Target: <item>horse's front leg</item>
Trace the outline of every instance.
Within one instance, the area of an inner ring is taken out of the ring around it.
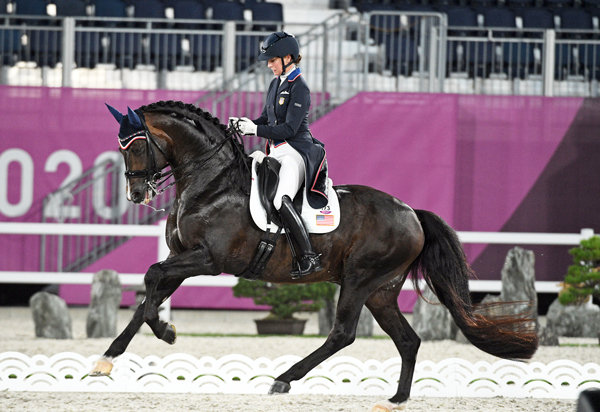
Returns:
[[[119,356],[125,352],[128,346],[144,322],[144,315],[146,303],[145,299],[137,308],[130,322],[117,338],[113,341],[107,351],[95,362],[90,375],[95,376],[109,375],[113,367],[113,359]],[[160,299],[164,299],[164,296],[168,297],[176,290],[179,284],[174,284],[169,288],[161,288],[158,293]]]
[[[143,321],[147,323],[156,337],[170,344],[175,343],[176,337],[176,332],[174,326],[167,322],[160,320],[158,310],[159,306],[180,286],[184,279],[179,277],[168,278],[163,275],[161,266],[164,262],[152,265],[149,269],[144,278],[146,293],[146,297],[144,302]]]
[[[158,308],[177,288],[185,279],[191,277],[199,275],[217,275],[221,273],[221,270],[217,270],[209,263],[213,261],[203,248],[196,248],[171,257],[164,261],[153,265],[150,267],[144,278],[146,290],[146,297],[143,315],[143,320],[149,325],[156,337],[171,344],[174,343],[176,337],[175,330],[172,325],[159,319]],[[168,294],[162,293],[166,290],[173,290]]]

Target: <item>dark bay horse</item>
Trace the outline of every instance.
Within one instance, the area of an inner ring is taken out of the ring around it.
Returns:
[[[334,326],[323,345],[276,378],[269,393],[288,393],[291,382],[302,378],[320,363],[354,341],[357,324],[362,306],[366,305],[383,330],[391,337],[401,356],[402,366],[396,394],[387,401],[380,402],[374,410],[389,411],[403,408],[409,396],[420,339],[399,310],[397,299],[402,286],[411,273],[414,282],[420,275],[449,310],[459,328],[471,343],[485,352],[505,359],[530,359],[538,347],[537,335],[529,319],[523,315],[492,317],[477,312],[471,302],[468,287],[468,278],[472,273],[456,233],[439,217],[428,211],[412,209],[398,199],[368,186],[336,186],[330,196],[338,196],[343,217],[339,228],[328,234],[311,236],[315,247],[322,255],[323,269],[298,280],[290,279],[291,253],[282,236],[261,280],[278,283],[304,283],[325,281],[339,284],[341,288]],[[170,165],[176,184],[176,198],[167,222],[166,239],[171,252],[168,258],[151,266],[145,275],[146,299],[136,310],[132,320],[95,365],[92,374],[108,374],[112,368],[112,359],[122,354],[145,321],[158,338],[170,344],[175,343],[176,333],[173,326],[159,319],[158,308],[187,278],[200,275],[242,274],[250,263],[262,234],[253,222],[249,212],[250,160],[234,133],[209,113],[191,105],[170,101],[150,104],[126,115],[111,110],[121,125],[121,132],[139,130],[128,136],[120,135],[121,149],[127,168],[128,198],[137,204],[148,201],[154,195],[161,170]]]

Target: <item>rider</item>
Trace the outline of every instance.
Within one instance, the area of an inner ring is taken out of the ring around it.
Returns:
[[[299,278],[322,269],[320,257],[314,250],[307,230],[292,201],[304,182],[308,201],[311,207],[318,209],[326,206],[328,202],[326,191],[327,166],[325,155],[324,144],[313,137],[308,127],[308,112],[311,102],[310,89],[301,74],[299,66],[301,58],[298,41],[292,34],[281,31],[269,35],[262,43],[258,60],[265,61],[275,76],[268,89],[265,106],[260,117],[253,120],[244,117],[240,119],[231,117],[230,121],[238,122],[239,129],[245,135],[256,135],[267,139],[265,154],[278,160],[281,164],[279,185],[273,202],[287,228],[299,247],[301,254],[299,267],[291,271],[292,278]]]

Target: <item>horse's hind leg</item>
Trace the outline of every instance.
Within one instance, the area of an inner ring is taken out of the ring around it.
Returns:
[[[371,312],[382,329],[391,337],[401,356],[402,361],[401,372],[397,391],[395,395],[389,399],[389,402],[384,401],[377,404],[372,411],[385,411],[400,410],[404,408],[405,404],[409,397],[416,361],[417,355],[421,340],[400,311],[398,307],[397,300],[402,283],[393,281],[388,284],[375,291],[366,301],[366,305]]]
[[[302,378],[311,370],[323,361],[350,344],[355,340],[356,329],[361,310],[369,292],[365,290],[358,290],[349,288],[342,285],[334,325],[324,344],[305,358],[295,364],[287,371],[275,379],[268,394],[285,393],[289,392],[290,386],[290,382],[298,380]]]

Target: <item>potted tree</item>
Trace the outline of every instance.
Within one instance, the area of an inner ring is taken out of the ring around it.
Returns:
[[[255,304],[271,306],[268,318],[255,320],[257,327],[258,334],[280,334],[303,335],[306,319],[297,319],[293,315],[298,312],[306,312],[317,311],[329,300],[333,299],[335,292],[335,285],[324,282],[309,284],[276,284],[260,281],[250,281],[240,278],[238,284],[233,287],[234,297],[252,297]]]
[[[594,236],[590,238],[582,240],[579,247],[572,248],[568,251],[573,257],[574,264],[568,267],[568,271],[563,284],[563,288],[559,294],[559,300],[562,305],[575,305],[590,302],[593,296],[600,299],[600,237]],[[600,342],[600,330],[598,336]]]

